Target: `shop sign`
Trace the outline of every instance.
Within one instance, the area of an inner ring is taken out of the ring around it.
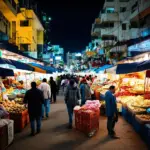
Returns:
[[[133,51],[137,51],[141,52],[144,51],[142,52],[146,51],[150,51],[150,39],[145,41],[144,41],[138,44],[133,45],[129,47],[128,46],[128,51],[131,51],[129,52]]]

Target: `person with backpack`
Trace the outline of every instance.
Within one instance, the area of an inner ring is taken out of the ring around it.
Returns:
[[[87,82],[85,78],[83,78],[80,85],[81,101],[81,105],[84,105],[86,101],[86,100],[90,100],[91,98],[91,92],[90,87]]]
[[[80,92],[77,86],[75,86],[75,81],[72,79],[71,78],[69,85],[67,87],[65,95],[65,102],[67,106],[68,113],[69,119],[69,124],[68,128],[71,129],[72,129],[73,117],[73,111],[75,110],[73,110],[76,105],[78,105],[78,101],[80,100]]]

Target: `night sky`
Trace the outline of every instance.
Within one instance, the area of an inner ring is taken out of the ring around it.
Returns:
[[[100,11],[103,6],[104,0],[89,0],[91,1],[83,0],[37,0],[38,2],[38,8],[42,9],[45,12],[52,17],[51,28],[51,35],[50,35],[53,46],[54,44],[61,45],[65,50],[65,52],[71,51],[72,52],[80,51],[85,49],[85,48],[91,40],[91,30],[92,24],[98,15]]]

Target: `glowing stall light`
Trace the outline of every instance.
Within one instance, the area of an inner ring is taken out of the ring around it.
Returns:
[[[61,56],[57,56],[56,55],[55,60],[61,60],[63,58]]]
[[[76,53],[75,56],[77,57],[81,57],[81,53]]]

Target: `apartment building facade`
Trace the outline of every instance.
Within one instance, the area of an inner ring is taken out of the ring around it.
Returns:
[[[150,35],[150,1],[148,0],[105,0],[104,6],[100,13],[98,18],[97,18],[92,26],[92,37],[94,37],[94,39],[99,39],[101,40],[100,44],[99,44],[101,48],[111,47],[112,46],[117,45],[117,43],[126,43],[124,42],[148,36]],[[127,46],[123,45],[124,46],[117,46],[111,50],[115,52],[118,51],[127,51]]]
[[[5,41],[12,44],[12,45],[16,45],[17,49],[30,56],[35,58],[39,58],[42,59],[43,48],[44,40],[44,29],[37,15],[33,9],[29,7],[26,8],[23,4],[21,8],[18,0],[0,0],[0,40],[4,42]]]

